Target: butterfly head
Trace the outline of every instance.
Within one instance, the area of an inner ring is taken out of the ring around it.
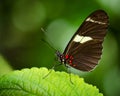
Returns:
[[[65,64],[66,62],[66,60],[64,54],[62,54],[58,51],[56,51],[57,58],[59,62]]]
[[[73,60],[73,56],[71,56],[67,54],[66,55],[62,54],[58,51],[56,51],[56,54],[59,62],[66,65],[66,63],[70,65],[74,65],[72,64]]]

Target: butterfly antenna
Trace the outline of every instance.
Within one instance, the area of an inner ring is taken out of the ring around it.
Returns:
[[[54,65],[50,70],[43,78],[44,80],[52,71],[52,70],[61,65],[63,64],[61,63],[59,64],[54,64]],[[50,45],[50,43],[53,45],[51,41],[49,44],[46,40],[42,39],[41,40],[47,44],[50,48],[55,50],[56,52],[57,50],[55,48]],[[45,34],[49,40],[50,41],[49,37],[47,36],[46,32],[42,27],[41,29]]]
[[[46,31],[42,28],[41,27],[41,31],[44,32],[48,39],[49,39],[50,43],[49,43],[44,39],[41,39],[41,41],[42,41],[50,47],[50,48],[55,50],[56,52],[57,50],[55,48],[50,45],[51,42],[52,46],[53,45],[49,38],[47,35]]]
[[[49,44],[46,40],[42,39],[40,40],[43,41],[47,46],[48,44],[48,47],[55,50],[56,52],[57,50]]]

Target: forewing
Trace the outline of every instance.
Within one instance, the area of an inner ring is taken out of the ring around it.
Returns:
[[[76,33],[77,34],[81,35],[82,36],[89,36],[93,38],[94,39],[98,39],[102,41],[103,40],[105,35],[106,35],[106,30],[108,27],[108,17],[106,13],[106,12],[103,11],[103,10],[99,10],[92,13],[92,14],[88,16],[84,22],[83,22],[81,26]]]
[[[108,21],[109,23],[108,18],[108,16],[105,11],[101,10],[98,10],[94,12],[88,16],[82,24],[77,31],[73,36],[69,42],[67,46],[64,51],[64,54],[68,53],[69,49],[71,46],[71,44],[76,35],[84,36],[88,36],[94,39],[96,39],[102,41],[103,41],[107,31],[108,27]]]
[[[98,10],[94,12],[88,16],[77,31],[72,38],[68,44],[63,54],[67,54],[71,56],[73,56],[73,63],[72,61],[73,64],[69,66],[72,66],[77,69],[84,71],[89,71],[93,69],[98,63],[99,58],[100,59],[102,52],[102,44],[107,31],[108,23],[108,17],[106,13],[102,10]]]

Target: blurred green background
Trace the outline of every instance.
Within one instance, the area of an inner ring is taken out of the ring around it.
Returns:
[[[84,77],[85,81],[98,87],[102,93],[106,96],[120,96],[120,58],[119,60],[120,52],[119,50],[120,48],[120,0],[76,0],[72,1],[68,0],[1,0],[0,3],[0,75],[2,75],[17,69],[36,67],[44,67],[51,68],[54,64],[58,63],[55,59],[55,52],[54,48],[63,52],[63,51],[71,37],[86,17],[92,12],[98,9],[104,9],[108,14],[110,19],[110,23],[107,36],[106,35],[105,41],[103,45],[104,46],[102,58],[99,63],[95,70],[91,72],[82,72],[77,70],[71,69],[72,72],[77,74],[81,77]],[[55,69],[58,70],[66,71],[66,68],[60,66]],[[53,48],[52,48],[42,40],[46,40]],[[42,28],[46,31],[44,32],[40,29]]]

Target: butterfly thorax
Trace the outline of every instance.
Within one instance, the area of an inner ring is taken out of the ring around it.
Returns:
[[[60,63],[64,64],[68,63],[66,64],[72,65],[72,63],[73,57],[67,54],[62,54],[58,51],[56,51],[57,58]]]

